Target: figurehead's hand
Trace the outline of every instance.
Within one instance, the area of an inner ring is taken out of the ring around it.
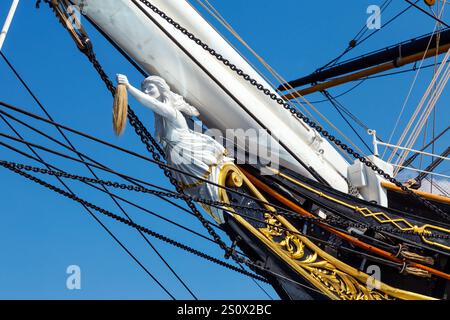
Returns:
[[[121,74],[117,74],[117,80],[118,84],[122,84],[124,85],[128,88],[130,86],[129,81],[127,77],[127,76]]]

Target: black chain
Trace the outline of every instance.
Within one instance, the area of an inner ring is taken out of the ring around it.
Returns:
[[[67,173],[63,171],[59,171],[11,162],[0,160],[0,165],[6,166],[10,168],[59,177],[75,180],[85,183],[93,183],[124,190],[139,192],[176,199],[191,200],[195,202],[206,204],[206,205],[220,208],[226,211],[225,207],[231,207],[235,209],[242,209],[262,213],[268,213],[265,209],[221,202],[173,192],[152,190],[144,187],[99,179],[86,177]],[[325,220],[315,217],[307,217],[299,215],[297,213],[284,210],[280,208],[276,212],[290,218],[313,223],[325,223],[331,226],[335,226],[347,228],[370,229],[379,232],[387,232],[401,234],[416,234],[413,230],[407,231],[396,229],[392,229],[380,226],[374,226],[361,223],[352,222],[338,217],[330,216]],[[429,235],[423,235],[431,238],[446,239],[450,239],[450,236],[438,234],[431,234]],[[265,224],[265,221],[257,221]],[[235,214],[241,215],[239,212]]]
[[[384,178],[398,187],[403,191],[417,200],[427,208],[435,212],[447,221],[450,221],[450,215],[443,211],[427,200],[421,197],[383,170],[371,161],[367,159],[342,142],[334,136],[303,114],[293,106],[280,97],[274,92],[267,88],[228,60],[196,36],[155,6],[150,2],[146,0],[138,0],[142,3],[198,45],[208,52],[218,60],[271,99],[275,101],[293,114],[292,115],[297,117],[310,127],[314,129],[324,137],[358,160]]]
[[[85,200],[78,197],[74,194],[69,193],[33,176],[26,173],[2,161],[0,165],[30,180],[70,199],[88,207],[106,216],[151,236],[211,262],[259,281],[266,283],[271,284],[267,279],[263,277],[235,266],[211,256],[184,244],[153,231],[132,221],[116,215],[109,211],[99,207]],[[236,251],[232,249],[232,253],[228,253],[228,257],[231,255],[238,264],[243,264],[254,270],[259,270],[265,273],[301,286],[313,291],[323,294],[322,292],[292,279],[272,271],[264,265],[264,263],[260,261],[254,262],[242,256],[238,255]],[[37,172],[40,170],[34,169],[31,170]]]
[[[354,151],[302,114],[289,104],[247,74],[215,51],[164,13],[147,1],[139,0],[212,55],[258,89],[302,120],[312,128],[316,130],[329,140],[350,154],[399,187],[405,192],[412,195],[418,199],[427,207],[437,212],[446,219],[449,219],[447,215],[432,204],[418,196],[375,165]],[[192,198],[186,196],[171,172],[163,166],[159,165],[183,199],[207,231],[225,252],[225,257],[232,257],[236,262],[245,264],[253,270],[256,268],[267,272],[268,273],[273,273],[260,263],[254,263],[248,259],[240,256],[231,248],[227,246],[196,207]],[[154,160],[161,162],[161,154],[164,158],[164,152],[131,108],[128,109],[128,120],[143,143],[151,154]],[[131,226],[143,232],[161,239],[200,256],[206,258],[205,254],[169,239],[135,223],[118,216],[76,197],[68,194],[69,198],[79,202],[90,206],[94,209],[116,220]],[[112,95],[115,95],[116,89],[114,85],[99,62],[93,50],[92,45],[88,37],[84,39],[85,47],[81,51],[86,55]],[[13,168],[10,169],[20,174],[59,193],[65,195],[65,192],[23,172]],[[256,278],[267,283],[267,280],[211,257],[213,262],[228,266],[236,271]],[[357,223],[357,224],[346,222],[347,227],[351,223],[354,227],[361,228],[367,228],[367,225]],[[335,223],[342,224],[341,220],[334,217],[330,217]],[[382,230],[392,232],[400,231],[401,230]],[[380,227],[373,227],[374,230],[380,230]],[[63,26],[67,28],[64,22],[60,19]],[[291,217],[299,218],[298,214]],[[318,221],[317,217],[310,219]],[[50,7],[54,9],[52,5],[49,2]]]
[[[155,161],[161,162],[161,154],[164,158],[165,153],[140,120],[133,110],[129,106],[127,115],[130,125],[132,126],[142,142],[150,153]],[[91,41],[86,35],[80,35],[82,38],[83,48],[79,48],[81,52],[85,54],[114,98],[116,92],[116,88],[111,80],[96,57]],[[233,249],[227,246],[221,238],[210,225],[197,208],[191,198],[185,197],[184,200],[193,213],[214,240],[225,253],[225,257],[232,257],[237,262],[241,262]],[[163,166],[159,165],[159,167],[163,170],[165,175],[175,187],[178,193],[184,194],[184,192],[170,171]],[[64,21],[55,10],[55,9],[51,3],[49,3],[50,8],[54,11],[60,22],[66,30],[67,26]]]
[[[128,119],[131,126],[132,126],[146,148],[151,154],[154,160],[161,163],[161,155],[164,156],[164,152],[153,137],[148,131],[133,110],[129,106],[128,111]],[[213,238],[216,243],[225,251],[225,255],[228,256],[232,255],[233,250],[227,246],[196,207],[194,203],[189,197],[183,198],[188,206],[203,226]],[[87,37],[85,40],[86,45],[84,50],[81,51],[86,55],[112,95],[115,96],[116,88],[106,73],[96,57],[89,39]],[[184,192],[170,171],[165,166],[157,165],[163,170],[165,175],[180,194],[184,194]],[[159,154],[154,150],[156,149],[159,153]]]
[[[131,126],[132,126],[142,142],[150,153],[155,161],[161,162],[161,155],[165,155],[156,141],[143,124],[133,110],[129,108],[128,113],[128,119]],[[203,226],[213,238],[216,243],[224,250],[226,255],[229,256],[234,251],[225,244],[221,238],[210,225],[197,208],[190,197],[183,197],[183,199]],[[87,54],[88,57],[104,82],[108,89],[114,96],[116,89],[96,58],[93,50],[89,50]],[[157,165],[163,170],[165,175],[176,189],[179,194],[184,195],[184,191],[179,185],[170,170],[161,165]],[[159,152],[158,154],[155,150],[155,147]]]
[[[129,226],[158,239],[209,261],[229,269],[263,282],[267,283],[266,279],[218,259],[184,244],[153,231],[128,219],[124,218],[104,209],[76,196],[75,194],[69,193],[61,189],[27,173],[22,171],[21,168],[30,170],[37,173],[41,171],[40,168],[34,168],[29,166],[15,165],[1,161],[0,165],[20,175],[61,195],[79,203],[102,214],[119,222]],[[236,259],[239,263],[243,263],[250,267],[255,267],[256,265],[249,260],[241,256],[238,256],[235,252]]]

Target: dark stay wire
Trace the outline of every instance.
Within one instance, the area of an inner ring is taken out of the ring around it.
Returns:
[[[372,150],[362,137],[342,112],[341,109],[342,108],[340,104],[336,99],[336,98],[331,95],[327,90],[323,90],[322,93],[329,101],[338,113],[340,116],[347,124],[367,149],[372,154]]]
[[[437,22],[447,27],[448,28],[450,28],[450,25],[449,25],[437,17],[428,12],[419,6],[417,4],[418,1],[417,0],[414,4],[413,2],[409,0],[404,0],[412,6],[414,7],[425,14],[433,19]]]
[[[0,53],[2,57],[13,72],[28,92],[38,104],[47,116],[49,122],[54,122],[52,118],[47,111],[43,105],[14,67],[4,54],[1,51]],[[142,233],[142,235],[148,244],[149,244],[159,257],[166,265],[171,271],[179,281],[193,297],[194,299],[198,299],[197,298],[190,288],[186,284],[181,278],[173,269],[157,250],[149,241]],[[82,159],[83,156],[76,150],[65,135],[62,130],[60,126],[55,126],[71,147],[76,154]],[[112,194],[103,186],[104,190],[124,213],[128,217],[127,213],[123,210]],[[184,211],[188,212],[192,215],[194,214],[189,211],[168,199],[164,199]],[[266,291],[253,279],[256,285],[267,295],[272,298]],[[89,164],[86,165],[94,176],[96,175],[92,170]],[[213,223],[209,223],[212,225],[222,229]],[[132,205],[137,206],[137,204],[132,203]],[[121,200],[124,201],[124,199]]]
[[[167,193],[174,193],[173,191],[163,187],[149,183],[140,179],[130,177],[124,174],[90,162],[89,165],[96,168],[116,175],[139,186],[140,183]],[[236,190],[225,187],[207,180],[204,182],[213,185],[228,191],[248,198],[256,201],[262,205],[269,205],[283,213],[296,215],[296,213],[292,211],[274,204],[265,202],[260,199],[254,197]],[[8,139],[25,144],[30,144],[30,145],[45,151],[76,162],[83,162],[78,159],[30,142],[22,140],[0,133],[0,135]],[[79,135],[86,136],[94,141],[110,146],[119,150],[130,154],[153,163],[155,161],[128,150],[122,150],[122,148],[88,135],[78,132]],[[4,106],[30,116],[37,119],[41,118],[28,112],[6,104],[0,101],[0,105]],[[77,131],[67,127],[54,123],[64,129],[77,134]],[[181,174],[185,174],[191,177],[191,174],[178,170]],[[0,110],[0,114],[8,115],[4,111]],[[168,169],[174,170],[176,169],[166,165]],[[416,218],[414,215],[408,214],[409,217]],[[59,144],[66,148],[68,147],[63,144]],[[41,119],[42,121],[46,122],[49,120]],[[247,209],[252,209],[250,208],[244,207]]]
[[[169,223],[194,235],[201,238],[211,242],[216,242],[212,239],[191,229],[186,227],[150,210],[130,201],[111,192],[111,195],[115,198],[136,208]],[[8,122],[4,117],[5,115],[9,117],[13,120],[30,129],[46,137],[52,141],[67,148],[67,146],[30,125],[10,115],[5,113],[6,114],[0,114],[0,116],[8,125],[11,129],[15,130]],[[45,162],[38,158],[34,157],[11,146],[6,144],[3,145],[8,148],[26,157],[43,164],[48,168],[50,168],[54,170],[61,171],[60,169],[49,164]],[[252,280],[255,284],[269,299],[273,300],[273,298],[253,277]],[[100,188],[93,184],[87,182],[83,182],[93,188],[101,192],[106,193],[104,189]],[[94,161],[87,156],[81,153],[81,155],[91,161]],[[245,256],[243,252],[236,250],[238,254]],[[210,224],[220,229],[221,227],[213,223]],[[186,213],[193,214],[189,211],[185,210]],[[240,263],[241,269],[245,268]],[[175,202],[169,201],[172,204],[176,204]],[[28,147],[33,150],[31,146]],[[162,195],[158,197],[163,198]],[[130,182],[134,181],[129,180]]]
[[[100,213],[119,222],[127,225],[132,228],[137,229],[151,236],[181,249],[195,255],[226,268],[253,278],[263,282],[267,282],[267,280],[257,275],[220,260],[179,242],[169,238],[131,221],[123,218],[76,196],[70,194],[48,183],[25,172],[16,169],[3,163],[0,163],[4,167],[20,175],[57,193],[74,201],[83,203],[87,206]],[[255,264],[248,260],[245,260],[246,264],[278,278],[283,279],[325,296],[324,293],[314,288],[267,269],[265,267]]]
[[[12,64],[2,51],[0,51],[1,56],[7,65],[26,90],[44,113],[49,120],[53,122],[53,119],[45,107],[37,97],[15,67]],[[141,236],[144,240],[151,248],[155,252],[159,258],[166,266],[193,298],[197,300],[197,297],[171,266],[168,262],[162,255],[159,251],[148,239],[143,233],[138,230]],[[104,185],[102,188],[106,191],[111,199],[127,218],[132,219],[129,215],[116,199],[109,193],[107,188]],[[72,148],[72,149],[77,150],[68,138],[60,128],[56,127],[57,131],[60,133],[63,138]],[[87,167],[90,172],[94,177],[99,178],[89,165],[85,167]],[[171,298],[175,299],[173,295],[169,294]],[[164,291],[169,292],[164,287]],[[161,286],[159,280],[157,283]],[[78,155],[82,161],[82,157]]]
[[[124,244],[121,240],[119,240],[109,228],[93,213],[91,209],[86,206],[82,204],[85,209],[96,222],[105,230],[118,245],[134,260],[146,274],[150,276],[157,284],[171,299],[175,300],[175,298],[168,290],[142,263]],[[57,179],[70,194],[75,195],[75,194],[68,185],[64,183],[61,178],[58,177]],[[1,119],[11,128],[16,135],[21,136],[8,122],[2,115],[0,115]],[[28,146],[29,148],[36,156],[39,159],[44,163],[42,159],[32,147]]]
[[[228,207],[230,204],[217,201],[203,199],[201,198],[189,196],[182,194],[163,188],[154,185],[136,178],[132,178],[120,173],[92,164],[89,165],[110,173],[116,174],[121,177],[127,177],[134,180],[151,187],[156,187],[160,190],[153,190],[146,187],[138,186],[134,186],[130,189],[131,186],[124,186],[124,189],[136,190],[141,192],[150,193],[154,195],[162,194],[177,199],[189,199],[193,201],[202,203],[216,207],[225,211],[228,211],[223,207]],[[0,132],[0,136],[23,144],[28,145],[61,157],[75,161],[80,163],[80,160],[31,142],[15,138],[9,135]],[[279,213],[295,219],[305,220],[313,222],[323,223],[323,220],[316,217],[312,218],[304,217],[293,211],[276,205],[261,201],[263,205],[268,205],[277,209]],[[334,222],[341,226],[361,228],[374,228],[369,224],[363,224],[355,225],[341,219],[334,219]],[[266,213],[267,210],[258,208],[241,205],[234,205],[232,207],[245,209],[253,211]],[[386,229],[378,226],[375,231],[381,231],[392,232],[392,229]],[[403,213],[406,215],[413,218],[418,218],[413,215],[408,213]],[[90,182],[95,182],[99,180],[90,178]],[[110,183],[109,186],[114,186],[120,184],[114,183]],[[5,143],[1,142],[0,145],[5,146]],[[408,234],[410,232],[404,232]]]
[[[352,50],[357,46],[360,44],[359,39],[361,39],[365,34],[368,30],[366,23],[359,31],[352,39],[352,40],[348,45],[346,49],[339,55],[335,58],[323,66],[316,70],[316,71],[320,71],[328,67],[330,67],[336,65],[346,54]],[[381,10],[380,14],[384,12],[384,11],[390,4],[392,0],[386,0],[381,6],[380,8]]]
[[[408,69],[391,72],[365,77],[357,81],[357,83],[350,88],[334,96],[334,98],[339,98],[344,96],[352,92],[361,85],[368,80],[382,78],[405,73],[414,72],[418,70],[424,70],[433,67],[438,66],[442,63],[440,62],[439,61],[436,65],[435,63],[422,66],[414,66]],[[327,99],[321,99],[323,100],[308,101],[312,104],[318,104],[330,101]]]

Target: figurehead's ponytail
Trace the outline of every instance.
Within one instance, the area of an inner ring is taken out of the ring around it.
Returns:
[[[119,84],[116,90],[113,108],[113,127],[116,134],[118,136],[122,135],[125,129],[126,124],[127,120],[128,108],[128,99],[127,88],[125,84]]]
[[[157,86],[162,96],[168,100],[172,106],[187,116],[192,117],[199,116],[199,111],[184,100],[183,96],[182,96],[171,91],[170,87],[164,79],[158,76],[149,76],[143,81],[141,85],[142,91],[145,91],[145,89],[148,85],[152,84]]]

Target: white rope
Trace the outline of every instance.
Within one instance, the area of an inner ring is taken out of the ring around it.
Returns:
[[[436,22],[434,28],[423,57],[420,64],[420,67],[416,73],[415,77],[412,83],[407,96],[404,102],[400,113],[397,119],[396,123],[388,141],[390,144],[394,134],[398,126],[407,104],[408,103],[417,80],[421,70],[421,66],[422,66],[434,35],[440,23]],[[397,143],[397,145],[401,145],[407,134],[411,126],[420,110],[421,109],[417,108],[413,116],[411,116],[410,120],[407,126],[404,130],[400,138]],[[397,152],[396,148],[391,154],[387,161],[391,163],[394,157]],[[444,13],[445,3],[440,12],[439,16],[442,17]],[[384,157],[387,150],[385,150],[382,157]],[[435,81],[435,77],[433,77],[433,81]]]
[[[398,158],[395,164],[401,165],[405,160],[409,153],[409,151],[415,143],[436,105],[447,83],[450,78],[450,66],[447,66],[443,74],[431,96],[423,112],[414,128],[411,133],[411,135],[407,141],[405,147]],[[450,56],[450,49],[446,55],[444,59],[448,59]],[[440,74],[442,70],[441,71],[441,67],[436,74]],[[433,81],[429,88],[434,85]],[[398,168],[395,173],[398,173]],[[419,107],[422,109],[422,106]],[[423,102],[423,98],[421,102]]]
[[[450,179],[450,176],[438,173],[426,171],[409,167],[401,166],[402,165],[397,165],[393,164],[393,166],[407,170],[423,173],[425,173],[431,175],[442,177],[449,179]]]
[[[406,143],[410,148],[417,138],[421,131],[431,112],[434,108],[448,80],[449,70],[450,70],[450,66],[448,66],[442,78],[437,85],[435,90],[430,97],[428,102],[417,123],[411,133],[411,135],[408,139]]]
[[[401,145],[404,143],[403,142],[420,112],[425,102],[429,96],[443,68],[449,57],[450,53],[450,51],[448,51],[443,60],[443,64],[441,64],[438,70],[434,75],[431,82],[415,110],[408,123],[401,136],[396,144],[397,145]],[[392,160],[397,152],[397,149],[394,149],[391,155],[388,160],[388,162],[392,162]]]
[[[426,152],[413,149],[395,145],[377,141],[377,144],[382,145],[393,148],[396,148],[409,151],[415,153],[423,154],[426,155],[438,158],[445,160],[450,160],[450,158],[441,156],[442,155],[438,155]]]
[[[400,112],[398,116],[393,130],[389,138],[388,143],[392,143],[391,142],[396,131],[399,125],[401,119],[408,103],[416,83],[419,75],[420,75],[425,58],[431,44],[432,38],[434,35],[437,29],[437,25],[435,25],[431,36],[426,49],[422,58],[419,66],[416,72],[415,76],[411,85],[408,93],[403,104]],[[391,156],[388,161],[392,160],[391,157],[397,152],[394,150]],[[387,149],[383,152],[382,159],[385,156]]]
[[[285,83],[289,89],[294,89],[287,81],[248,44],[238,33],[214,7],[208,0],[196,0],[204,9],[226,29],[243,45],[247,48],[250,52],[263,66],[280,84]],[[308,109],[304,104],[304,103],[315,112],[335,130],[362,155],[367,156],[363,151],[334,124],[316,108],[303,96],[300,96],[303,102],[296,98],[294,100],[297,104],[309,116],[317,123],[323,127],[320,123]],[[347,157],[351,162],[352,158],[348,154],[339,149],[337,150],[345,157]],[[229,43],[235,50],[239,52],[230,42]],[[241,54],[250,64],[249,60],[245,58],[245,56]]]

